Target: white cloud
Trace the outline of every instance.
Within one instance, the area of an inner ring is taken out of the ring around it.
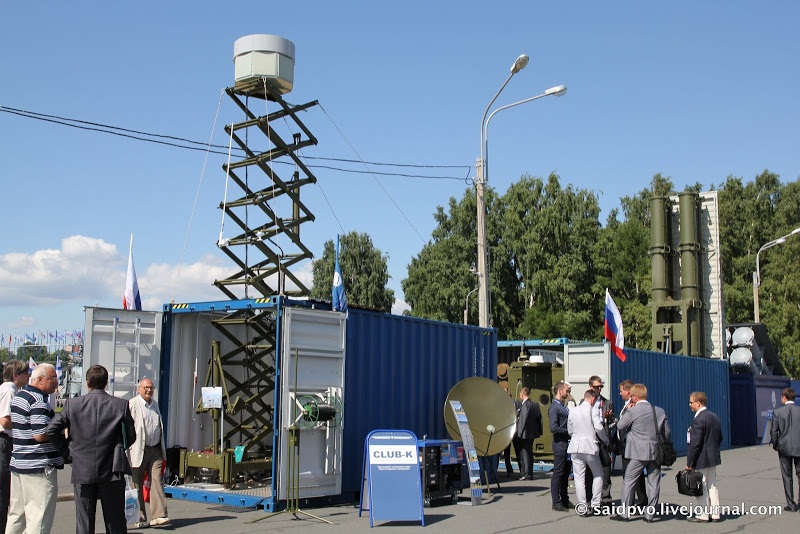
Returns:
[[[119,253],[116,246],[98,238],[76,235],[62,240],[60,249],[48,249],[27,253],[12,252],[0,256],[0,305],[14,307],[26,315],[8,321],[6,328],[24,328],[37,324],[32,308],[52,307],[72,303],[78,308],[85,305],[120,306],[125,282],[127,257]],[[194,302],[227,300],[227,296],[213,285],[214,280],[228,278],[238,269],[224,258],[205,255],[195,262],[181,266],[161,263],[155,263],[137,268],[137,277],[144,310],[158,310],[173,299],[177,302]],[[306,261],[293,270],[296,277],[310,289],[313,279],[311,261]],[[277,288],[277,274],[267,279],[269,286]],[[289,289],[296,286],[287,278]]]
[[[35,321],[33,317],[27,316],[21,316],[18,321],[9,324],[8,327],[14,329],[22,328],[26,328],[32,326]]]
[[[397,315],[403,315],[404,310],[410,310],[410,307],[405,301],[400,299],[396,299],[391,309],[391,313]]]
[[[163,304],[167,303],[174,299],[177,302],[198,302],[210,300],[225,300],[225,295],[212,285],[214,280],[225,278],[230,275],[233,269],[230,265],[224,264],[221,259],[206,256],[194,263],[182,266],[165,264],[150,264],[141,275],[137,273],[138,283],[143,302],[143,308],[149,310],[160,310]]]
[[[117,252],[115,245],[109,244],[100,239],[77,235],[63,239],[59,250],[49,249],[37,251],[31,254],[12,252],[0,256],[0,305],[13,306],[31,305],[35,306],[50,305],[66,300],[76,299],[88,301],[96,300],[98,296],[107,294],[117,283],[119,278],[120,266],[123,260]]]
[[[137,275],[141,295],[143,299],[143,308],[149,310],[160,310],[162,305],[173,300],[179,303],[228,300],[227,296],[213,285],[213,281],[227,278],[236,272],[236,268],[222,259],[204,255],[198,262],[181,267],[165,264],[151,264],[142,275]],[[292,271],[299,281],[310,288],[313,281],[311,262],[309,261],[300,265],[298,269]],[[265,279],[270,287],[277,288],[277,275],[273,275]],[[244,298],[242,287],[229,287],[235,293]],[[291,289],[297,287],[290,279],[286,278],[287,287]],[[250,293],[250,298],[261,296]]]

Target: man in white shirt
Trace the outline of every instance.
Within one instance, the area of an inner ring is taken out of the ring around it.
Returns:
[[[588,389],[584,395],[584,402],[569,411],[567,426],[571,437],[567,450],[572,459],[577,501],[580,506],[575,508],[579,514],[585,517],[590,516],[600,508],[603,479],[603,471],[599,453],[599,440],[607,440],[602,423],[601,412],[595,407],[597,392],[592,389]],[[588,504],[585,477],[587,466],[591,471],[592,475],[591,492],[588,496]]]
[[[0,527],[0,532],[5,532],[10,498],[10,491],[11,479],[10,466],[13,443],[11,429],[11,401],[19,389],[25,386],[29,382],[30,372],[27,362],[14,359],[7,361],[3,369],[3,382],[0,386],[0,425],[3,429],[0,433]]]
[[[141,528],[147,526],[165,526],[170,524],[167,512],[166,497],[164,493],[162,479],[162,467],[166,457],[162,419],[157,402],[153,398],[154,386],[152,380],[145,378],[139,382],[138,389],[139,395],[128,401],[138,439],[130,448],[131,464],[134,482],[138,488],[140,512],[140,520],[133,528]],[[143,491],[143,484],[145,473],[150,475],[150,510],[152,519],[148,524]]]

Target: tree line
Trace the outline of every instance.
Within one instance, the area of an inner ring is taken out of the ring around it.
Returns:
[[[605,288],[609,289],[622,313],[627,347],[650,349],[652,336],[650,248],[650,198],[677,195],[671,178],[656,173],[646,189],[620,199],[620,206],[611,211],[602,225],[597,192],[562,184],[558,175],[552,174],[546,179],[525,175],[502,195],[492,188],[486,188],[487,222],[487,245],[489,253],[492,325],[498,329],[499,339],[532,339],[556,337],[593,341],[602,339]],[[753,279],[759,247],[800,227],[800,180],[782,184],[779,176],[766,170],[749,182],[731,175],[720,185],[695,183],[688,191],[718,190],[724,311],[727,324],[753,322]],[[474,190],[466,189],[460,199],[450,198],[447,207],[438,206],[433,216],[437,224],[430,241],[409,262],[407,276],[401,283],[412,316],[461,323],[467,306],[469,324],[477,324],[478,311],[476,289],[476,202]],[[800,234],[760,254],[761,285],[760,292],[761,317],[789,375],[800,376],[800,271],[796,262],[800,254]],[[373,244],[368,235],[353,232],[342,237],[340,259],[349,303],[389,312],[394,301],[393,291],[386,288],[389,279],[386,258]],[[312,297],[329,300],[335,253],[332,240],[325,243],[322,257],[313,263],[314,281]]]

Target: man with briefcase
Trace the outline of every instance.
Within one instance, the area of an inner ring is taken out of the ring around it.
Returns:
[[[720,520],[720,506],[719,495],[716,483],[716,466],[721,464],[720,446],[722,439],[721,424],[718,416],[714,413],[707,409],[707,395],[703,392],[693,392],[689,398],[689,407],[695,414],[692,423],[687,432],[688,449],[686,470],[694,470],[702,474],[702,495],[698,496],[698,502],[702,513],[688,517],[687,521],[701,523]]]

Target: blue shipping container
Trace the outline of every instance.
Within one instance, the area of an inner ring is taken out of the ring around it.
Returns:
[[[450,389],[463,379],[476,376],[495,379],[497,367],[497,346],[496,331],[477,327],[454,324],[351,308],[346,321],[342,437],[342,473],[341,496],[343,500],[352,499],[361,489],[364,442],[368,432],[380,429],[406,429],[425,439],[448,439],[444,419],[444,404]],[[186,407],[193,413],[194,392],[191,387],[191,367],[196,353],[208,350],[211,339],[222,338],[210,322],[230,310],[257,309],[284,310],[290,307],[310,308],[312,303],[273,297],[273,299],[180,304],[166,307],[162,359],[163,376],[161,394],[162,410],[168,413],[171,403],[177,408]],[[268,497],[253,497],[270,512],[278,508],[274,475]],[[187,410],[179,410],[186,420],[175,419],[170,426],[197,429]],[[190,500],[205,500],[210,497],[203,491],[181,491],[172,492],[173,497],[182,493]],[[228,495],[221,491],[215,498],[229,498],[243,506],[240,493]],[[285,401],[276,386],[274,395],[277,414]],[[282,344],[286,342],[281,334],[277,340],[276,353],[280,354]],[[276,418],[275,445],[282,425]],[[313,303],[317,309],[329,309],[328,303]],[[169,386],[172,375],[176,376],[174,392]],[[170,445],[178,443],[176,437],[167,435]]]
[[[732,447],[751,446],[757,444],[756,419],[756,409],[754,379],[752,374],[730,375],[730,410],[737,416],[730,422],[731,440]]]
[[[723,360],[685,356],[634,349],[625,349],[627,358],[624,363],[612,354],[611,359],[611,378],[609,385],[617,414],[623,403],[618,391],[618,384],[626,379],[645,384],[648,389],[648,402],[665,409],[672,433],[672,440],[679,455],[685,455],[687,451],[686,433],[694,415],[688,404],[689,395],[695,391],[705,392],[708,398],[708,408],[719,416],[722,423],[723,436],[722,449],[728,449],[731,445],[729,426],[730,417],[729,398],[728,363]]]
[[[731,410],[736,416],[731,423],[732,432],[736,435],[735,445],[747,446],[761,443],[764,433],[768,413],[781,405],[781,391],[791,384],[789,377],[744,374],[730,375],[731,393]]]
[[[757,442],[761,444],[768,416],[775,408],[782,406],[781,398],[783,389],[790,387],[791,383],[789,377],[769,376],[760,375],[754,377],[756,405],[756,428]]]
[[[378,429],[404,429],[412,431],[421,439],[448,439],[444,421],[444,405],[449,390],[461,380],[474,376],[495,379],[497,365],[496,332],[475,327],[351,309],[347,325],[347,351],[345,365],[345,410],[342,463],[343,467],[342,495],[353,494],[361,491],[361,474],[364,440],[370,431]]]

